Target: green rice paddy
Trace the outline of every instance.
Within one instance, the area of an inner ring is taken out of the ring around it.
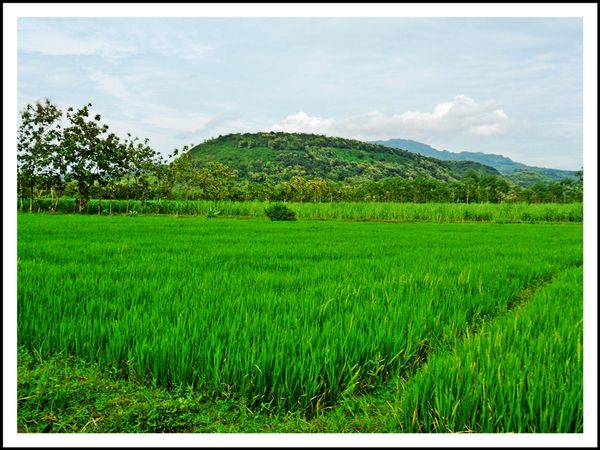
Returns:
[[[41,356],[61,353],[110,369],[120,377],[170,389],[186,386],[212,399],[241,399],[253,411],[297,412],[309,417],[322,415],[344,400],[383,389],[391,380],[404,380],[401,431],[581,431],[581,282],[582,244],[582,224],[400,223],[325,221],[270,222],[263,219],[237,220],[163,216],[146,217],[45,215],[18,214],[18,344]],[[563,280],[544,295],[543,286],[553,278]],[[532,285],[542,290],[528,302]]]

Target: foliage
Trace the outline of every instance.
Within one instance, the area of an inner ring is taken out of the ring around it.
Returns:
[[[223,211],[223,210],[216,205],[210,205],[207,210],[206,217],[207,218],[215,218],[221,215]]]
[[[264,210],[267,217],[273,221],[288,221],[296,219],[296,215],[294,211],[284,204],[280,203],[275,203],[267,206]]]
[[[466,222],[519,223],[560,222],[583,222],[583,205],[579,203],[541,203],[537,204],[517,203],[489,204],[469,203],[415,203],[349,202],[338,201],[329,203],[294,203],[294,210],[299,220],[341,220],[407,222],[457,223]],[[200,200],[196,201],[160,200],[149,200],[143,203],[139,200],[132,201],[122,200],[91,200],[83,212],[89,214],[97,214],[99,210],[104,214],[125,214],[133,210],[143,214],[161,214],[203,216],[213,215],[211,211],[218,210],[223,217],[265,217],[264,209],[271,203],[260,201],[222,201],[215,205],[214,201]],[[64,198],[58,205],[57,211],[64,213],[76,213],[79,208],[75,199]],[[50,199],[41,199],[41,210],[50,210]]]
[[[567,270],[543,289],[538,291],[525,306],[485,326],[482,331],[454,344],[452,352],[441,352],[431,358],[426,368],[409,381],[405,389],[400,410],[403,411],[400,422],[403,429],[420,432],[471,432],[504,433],[508,432],[561,433],[579,433],[583,431],[583,356],[582,352],[583,334],[583,284],[582,267]]]
[[[17,161],[19,191],[22,199],[26,190],[29,195],[29,212],[33,211],[34,190],[37,190],[38,210],[39,212],[41,195],[44,191],[50,189],[57,194],[56,203],[64,189],[64,180],[66,172],[64,152],[60,144],[60,127],[59,120],[62,114],[59,108],[47,99],[44,103],[39,102],[34,105],[28,104],[21,116],[21,123],[18,130]],[[52,207],[55,208],[54,197]]]
[[[121,196],[124,187],[131,187],[140,194],[143,202],[153,179],[150,174],[156,173],[159,162],[156,152],[147,145],[147,138],[142,145],[138,138],[132,138],[130,133],[123,143],[114,133],[108,133],[108,125],[100,123],[101,117],[98,113],[90,119],[90,109],[92,105],[88,104],[77,110],[69,106],[66,113],[67,126],[62,131],[59,122],[62,117],[62,111],[47,99],[44,103],[28,104],[21,115],[21,124],[18,131],[18,178],[21,203],[26,189],[29,194],[29,209],[33,211],[33,190],[37,190],[38,210],[39,212],[43,192],[50,190],[52,198],[50,210],[56,210],[60,198],[66,190],[75,190],[79,198],[79,212],[83,211],[92,194],[99,193],[106,198],[113,199]]]
[[[104,184],[107,179],[119,173],[124,159],[118,139],[114,134],[107,134],[109,126],[100,124],[101,117],[98,113],[92,119],[88,119],[90,113],[89,108],[93,105],[89,104],[76,111],[71,107],[67,109],[66,117],[70,125],[63,130],[62,146],[65,150],[68,172],[66,176],[67,180],[72,180],[76,182],[79,195],[79,210],[83,210],[84,205],[89,199],[95,183]]]
[[[227,221],[185,220],[169,217],[139,217],[133,222],[126,217],[18,215],[18,343],[45,356],[62,352],[117,371],[122,377],[138,379],[167,388],[183,383],[213,398],[241,399],[252,409],[267,405],[274,410],[321,414],[343,399],[382,387],[390,379],[408,375],[420,367],[427,352],[484,318],[504,313],[515,296],[534,281],[582,262],[582,225],[552,225],[404,224],[329,222],[272,223],[264,220]]]
[[[551,182],[558,182],[566,178],[575,180],[576,176],[576,172],[572,171],[534,167],[519,163],[501,155],[477,152],[451,152],[444,150],[440,151],[428,145],[415,141],[403,139],[391,139],[383,141],[375,141],[375,143],[395,148],[399,148],[426,156],[435,158],[446,161],[471,161],[490,166],[496,169],[508,179],[522,187],[527,188],[536,182],[548,183]]]
[[[23,114],[19,133],[18,160],[19,206],[22,211],[27,203],[30,212],[34,211],[34,192],[36,193],[37,211],[45,210],[46,199],[50,193],[50,210],[57,211],[61,196],[78,196],[78,212],[89,212],[88,202],[92,199],[108,200],[108,214],[112,214],[117,200],[127,200],[127,212],[131,202],[141,201],[143,207],[150,200],[183,200],[295,202],[389,202],[506,203],[510,202],[555,203],[581,202],[583,197],[582,173],[576,181],[570,178],[548,183],[534,182],[527,188],[521,188],[485,166],[469,161],[442,161],[424,157],[402,150],[346,139],[307,134],[281,133],[233,134],[210,140],[198,146],[186,145],[180,150],[176,148],[166,160],[144,141],[129,134],[123,141],[101,124],[99,114],[90,119],[90,103],[76,111],[67,109],[68,126],[61,133],[58,121],[63,113],[48,100],[45,104],[28,105]],[[99,202],[96,213],[104,214],[103,203]]]
[[[318,178],[335,181],[343,181],[356,176],[364,176],[372,180],[390,177],[399,177],[411,179],[419,176],[448,181],[461,179],[467,171],[472,170],[481,175],[498,174],[496,170],[478,163],[445,161],[425,157],[403,150],[355,140],[311,134],[273,132],[257,133],[231,134],[212,139],[192,148],[190,152],[197,161],[202,164],[218,161],[238,170],[241,178],[253,181],[287,181],[296,176],[310,178]]]

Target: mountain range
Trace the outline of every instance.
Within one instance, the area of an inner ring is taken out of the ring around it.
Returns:
[[[459,152],[451,152],[447,150],[438,150],[426,144],[412,140],[404,139],[391,139],[385,140],[372,141],[375,143],[394,148],[400,148],[421,155],[435,158],[446,161],[474,161],[494,168],[514,182],[522,186],[527,187],[537,182],[559,181],[564,178],[568,177],[576,179],[575,171],[535,167],[516,162],[507,157],[501,155],[467,151]]]
[[[574,171],[534,167],[523,164],[501,155],[476,152],[463,152],[457,153],[437,149],[420,142],[404,139],[368,142],[345,138],[303,133],[260,132],[229,134],[208,140],[190,150],[191,155],[201,166],[211,162],[221,162],[238,171],[240,178],[256,182],[288,180],[295,176],[342,181],[357,178],[376,180],[383,178],[400,176],[405,178],[430,177],[445,181],[461,180],[471,171],[481,176],[492,175],[503,177],[523,187],[528,187],[537,182],[558,181],[566,177],[577,178]]]

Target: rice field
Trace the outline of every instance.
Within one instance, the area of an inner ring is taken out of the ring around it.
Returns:
[[[497,377],[497,361],[479,365],[461,385],[452,379],[448,369],[459,363],[452,359],[430,366],[426,359],[434,352],[462,341],[456,354],[466,361],[479,355],[467,351],[480,347],[489,358],[524,349],[528,338],[536,339],[539,352],[551,347],[557,356],[572,358],[570,368],[546,367],[533,360],[532,384],[545,380],[558,370],[578,380],[577,330],[566,334],[564,346],[559,338],[564,326],[551,330],[540,323],[560,318],[561,306],[555,301],[537,300],[527,314],[537,323],[514,333],[510,323],[497,322],[504,333],[490,343],[470,341],[469,331],[508,315],[531,285],[548,282],[552,276],[582,264],[582,224],[402,223],[323,221],[271,222],[263,219],[232,220],[163,216],[88,216],[18,214],[18,343],[41,355],[64,353],[111,369],[120,376],[166,387],[189,386],[211,398],[238,398],[254,410],[299,411],[309,417],[325,413],[345,398],[375,391],[392,379],[408,379],[407,389],[417,397],[404,407],[412,416],[418,403],[414,429],[421,431],[458,431],[459,425],[441,426],[447,410],[429,402],[444,398],[445,389],[478,405],[490,398],[471,395],[480,390],[482,381]],[[570,277],[562,284],[575,308],[569,318],[575,320],[583,299],[577,284]],[[579,383],[568,384],[569,411],[581,406]],[[514,408],[515,417],[504,419],[512,431],[532,428]],[[445,406],[467,417],[476,407],[454,402]],[[549,409],[548,429],[559,424],[561,411]],[[501,391],[487,391],[495,402],[507,402]],[[516,395],[529,402],[528,392],[522,383]],[[436,395],[418,397],[427,388]],[[471,367],[464,361],[460,371]]]
[[[484,327],[482,331],[461,341],[453,351],[432,359],[407,385],[402,396],[403,426],[415,431],[444,432],[507,432],[570,433],[583,431],[583,304],[583,270],[579,267],[569,269],[559,275],[545,288],[536,293],[528,304]]]

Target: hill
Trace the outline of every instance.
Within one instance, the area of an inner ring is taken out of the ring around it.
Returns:
[[[312,134],[273,132],[260,133],[231,134],[214,138],[192,148],[189,153],[202,165],[212,161],[223,163],[239,171],[241,178],[255,181],[278,180],[287,180],[296,175],[308,178],[319,178],[340,181],[355,177],[361,177],[376,180],[387,177],[398,176],[405,178],[432,177],[439,180],[450,181],[463,179],[471,170],[481,175],[500,175],[496,169],[477,162],[469,161],[444,161],[405,150],[356,140]]]
[[[404,139],[392,139],[375,141],[374,143],[390,147],[402,149],[425,156],[435,158],[446,161],[474,161],[494,168],[517,184],[526,187],[530,186],[537,182],[559,181],[564,178],[576,178],[575,171],[535,167],[516,162],[507,157],[496,154],[489,154],[478,152],[452,152],[445,150],[439,150],[420,142]]]

